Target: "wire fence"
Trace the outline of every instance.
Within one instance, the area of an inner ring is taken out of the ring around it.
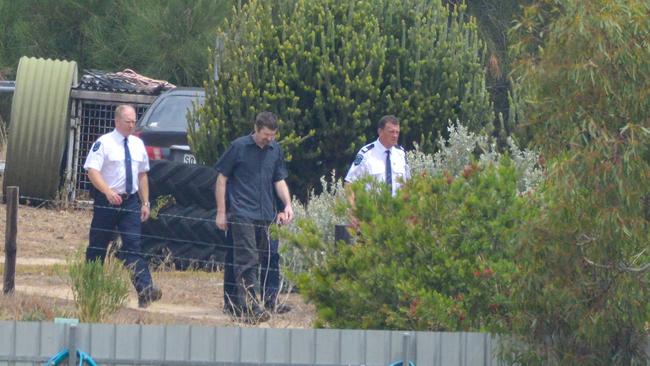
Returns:
[[[152,207],[156,214],[142,224],[142,230],[139,234],[141,250],[136,251],[120,248],[120,238],[123,233],[116,227],[112,229],[92,228],[96,231],[113,234],[113,239],[109,245],[116,250],[118,257],[129,254],[139,255],[153,266],[171,269],[187,269],[194,268],[220,271],[224,269],[225,253],[233,248],[231,236],[216,227],[216,210],[205,210],[206,216],[201,217],[163,212],[166,208]],[[90,246],[88,237],[91,227],[90,221],[94,209],[113,210],[118,214],[135,213],[139,215],[141,210],[131,210],[116,206],[95,205],[90,202],[75,201],[71,202],[43,199],[21,195],[18,200],[26,206],[19,207],[19,213],[18,236],[18,247],[19,259],[25,248],[28,256],[54,255],[58,259],[67,259],[79,248],[106,250],[104,246]],[[260,253],[260,265],[272,272],[271,256],[274,252],[271,247],[271,227],[276,224],[263,225],[227,220],[228,225],[236,224],[262,229],[266,232],[268,245],[267,250]],[[281,276],[279,287],[282,292],[291,292],[294,285]],[[41,216],[37,212],[20,213],[27,207],[46,209],[54,214]],[[169,223],[185,230],[176,230],[164,226]],[[3,232],[6,224],[3,216],[0,221]],[[223,285],[235,285],[237,283],[224,281]],[[80,211],[88,215],[74,215]],[[57,243],[63,240],[63,244]]]

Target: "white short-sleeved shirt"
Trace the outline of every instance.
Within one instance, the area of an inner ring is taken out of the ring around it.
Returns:
[[[118,193],[134,193],[138,191],[138,174],[149,171],[149,162],[146,150],[143,141],[138,137],[131,135],[128,138],[128,143],[132,164],[131,164],[133,179],[133,192],[125,192],[126,186],[124,136],[120,134],[117,130],[113,131],[102,136],[93,144],[84,164],[84,169],[87,171],[91,168],[99,171],[109,188]]]
[[[353,182],[368,174],[380,182],[386,182],[386,150],[389,150],[378,140],[363,147],[358,153],[345,178],[345,182]],[[395,195],[402,183],[410,178],[410,172],[405,153],[402,147],[397,145],[390,148],[391,156],[392,186],[392,194]]]

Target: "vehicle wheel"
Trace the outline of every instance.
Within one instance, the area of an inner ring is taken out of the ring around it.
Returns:
[[[204,166],[199,166],[198,173],[190,183],[186,187],[186,195],[196,204],[207,210],[210,210],[216,208],[215,193],[215,186],[218,174],[216,170],[210,167]]]
[[[208,270],[217,270],[224,259],[224,247],[225,237],[224,232],[217,229],[214,221],[217,209],[206,210],[197,205],[185,206],[176,204],[164,208],[159,212],[157,220],[148,220],[143,225],[143,239],[142,248],[151,263],[156,264],[161,261],[160,257],[167,253],[177,269],[183,270],[191,268],[196,268]]]
[[[150,170],[148,173],[150,200],[155,201],[160,196],[169,195],[173,195],[174,187],[170,181],[171,177],[177,175],[179,170],[183,164],[174,163],[169,161],[161,160],[150,160]]]

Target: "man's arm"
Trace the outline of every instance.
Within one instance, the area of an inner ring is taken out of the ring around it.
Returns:
[[[294,215],[291,204],[291,199],[288,187],[284,179],[276,182],[274,184],[277,195],[284,204],[284,209],[283,211],[285,215],[284,223],[288,223],[293,220]]]
[[[215,191],[215,196],[217,209],[216,222],[217,227],[222,230],[227,230],[226,200],[226,189],[228,177],[224,176],[223,174],[219,173],[216,184]]]
[[[119,194],[110,189],[99,171],[93,168],[89,168],[87,174],[91,182],[95,188],[101,193],[105,195],[109,203],[113,205],[119,205],[123,202]]]
[[[144,222],[149,218],[150,214],[149,190],[148,185],[148,179],[147,172],[139,172],[138,175],[138,183],[139,187],[138,194],[140,198],[141,204],[141,221]]]

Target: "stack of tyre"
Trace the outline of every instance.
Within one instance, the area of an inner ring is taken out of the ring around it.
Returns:
[[[149,183],[152,211],[157,211],[156,217],[148,220],[142,226],[142,248],[148,260],[155,265],[164,265],[183,270],[191,268],[214,270],[224,262],[226,238],[223,231],[217,229],[215,224],[216,208],[214,192],[217,174],[212,167],[159,160],[152,160],[150,164]]]

